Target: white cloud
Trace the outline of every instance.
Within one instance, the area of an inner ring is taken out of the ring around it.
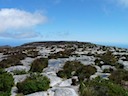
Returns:
[[[7,34],[9,30],[10,31],[11,30],[20,31],[24,29],[24,30],[26,29],[27,32],[28,30],[29,29],[31,29],[36,26],[36,25],[45,23],[47,21],[47,17],[43,15],[39,12],[35,12],[33,13],[18,9],[12,9],[14,8],[9,9],[7,8],[3,8],[5,9],[1,9],[0,12],[0,34]],[[28,37],[26,36],[30,37],[30,36],[33,37],[32,34],[26,35],[28,33],[26,32],[23,32],[22,35],[20,33],[21,37]],[[11,36],[13,37],[14,37],[16,36]],[[11,33],[9,34],[11,35]]]

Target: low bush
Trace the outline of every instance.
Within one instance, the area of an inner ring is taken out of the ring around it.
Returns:
[[[12,55],[7,57],[7,59],[3,59],[0,63],[0,68],[5,68],[17,65],[22,65],[20,61],[21,60],[22,60],[27,56],[24,54],[15,54],[17,55]]]
[[[25,96],[21,93],[19,93],[15,96]]]
[[[101,56],[101,60],[103,61],[105,65],[110,65],[115,66],[116,65],[118,60],[117,59],[112,53],[113,52],[107,51],[106,53]]]
[[[27,56],[33,58],[37,57],[39,52],[37,51],[28,51],[27,54]]]
[[[63,67],[64,70],[76,71],[83,66],[84,66],[81,62],[77,61],[67,61]]]
[[[79,80],[82,81],[86,78],[88,79],[90,76],[96,72],[96,68],[90,65],[87,66],[82,64],[83,63],[81,63],[77,61],[67,61],[63,67],[63,70],[61,70],[57,73],[57,77],[58,76],[62,78],[71,78],[73,76],[78,76]]]
[[[12,75],[6,72],[2,69],[0,69],[0,96],[10,96],[12,86],[14,85],[14,80]]]
[[[57,72],[57,76],[58,76],[62,78],[67,78],[72,76],[67,76],[67,75],[66,71],[62,70],[61,70]]]
[[[12,58],[6,58],[8,59],[3,59],[0,63],[0,67],[3,68],[11,67],[12,66],[17,65],[20,61],[17,59],[12,59],[14,58],[10,59]]]
[[[25,94],[23,95],[30,94],[36,92],[43,91],[47,91],[48,88],[49,90],[50,84],[49,86],[50,82],[50,81],[47,77],[36,74],[32,74],[32,75],[22,82],[17,83],[18,92]]]
[[[121,83],[122,80],[127,81],[128,81],[128,77],[127,79],[128,75],[128,71],[122,70],[116,70],[114,71],[113,71],[109,77],[110,80],[118,84],[122,84]]]
[[[96,68],[90,65],[88,65],[86,66],[80,67],[76,72],[77,77],[78,76],[79,81],[83,81],[85,78],[88,79],[90,79],[88,78],[96,72]]]
[[[0,92],[0,96],[10,96],[10,93],[6,92]]]
[[[122,87],[119,85],[106,80],[103,80],[98,77],[98,78],[95,79],[91,81],[85,82],[83,82],[80,84],[79,91],[80,96],[128,96],[128,90],[126,90]]]
[[[64,78],[70,78],[75,75],[77,70],[81,67],[84,66],[84,65],[77,61],[67,61],[63,67],[63,70],[60,70],[57,74],[59,77]]]
[[[76,50],[74,49],[65,49],[67,50],[57,52],[57,53],[52,54],[49,56],[47,57],[50,59],[65,58],[70,58],[68,57],[73,55],[71,54]]]
[[[41,58],[34,60],[31,65],[30,71],[35,72],[42,72],[42,70],[48,66],[48,59],[44,58]]]

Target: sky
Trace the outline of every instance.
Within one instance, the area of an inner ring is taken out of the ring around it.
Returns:
[[[0,45],[19,45],[27,42],[40,41],[79,41],[90,42],[100,44],[110,44],[112,45],[117,44],[128,45],[128,37],[127,39],[128,33],[128,0],[0,0]]]

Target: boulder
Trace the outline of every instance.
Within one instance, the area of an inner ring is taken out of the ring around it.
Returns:
[[[37,92],[30,94],[24,96],[48,96],[47,93],[48,92]],[[49,94],[49,96],[50,96],[50,95]]]
[[[29,75],[27,74],[23,75],[15,75],[13,76],[15,84],[19,82],[21,82],[25,80]]]
[[[75,91],[74,89],[70,88],[59,88],[55,90],[55,92],[54,96],[78,96],[78,95]]]
[[[25,66],[17,65],[19,66],[13,66],[5,69],[5,71],[10,72],[12,72],[16,70],[21,71],[23,70],[28,71],[28,68]]]
[[[60,83],[62,80],[61,78],[54,75],[43,74],[43,75],[48,77],[50,80],[50,86],[52,87]]]
[[[61,83],[58,85],[62,87],[63,86],[71,86],[72,82],[72,80],[71,79],[67,79],[67,80],[61,82]]]

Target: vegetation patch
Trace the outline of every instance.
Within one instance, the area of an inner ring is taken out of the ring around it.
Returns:
[[[21,60],[25,59],[26,55],[24,54],[15,54],[17,55],[12,55],[7,57],[7,59],[3,59],[0,63],[0,68],[5,68],[18,65],[22,65],[20,61]]]
[[[128,81],[128,71],[122,70],[116,70],[112,72],[109,78],[110,80],[118,84],[121,84],[122,86],[122,81]]]
[[[111,53],[113,52],[107,51],[106,53],[101,56],[101,60],[103,61],[105,65],[112,65],[113,66],[117,64],[117,58]]]
[[[30,50],[32,51],[28,51],[27,54],[28,57],[34,58],[38,56],[38,51],[36,51]]]
[[[34,60],[31,65],[30,71],[33,72],[42,72],[42,70],[48,66],[48,59],[46,58],[39,58],[35,60]]]
[[[44,91],[48,91],[46,90],[50,88],[50,81],[47,77],[37,74],[31,74],[30,77],[29,77],[25,80],[22,82],[17,83],[18,92],[21,93],[25,94],[23,95],[30,94],[35,92]]]
[[[78,76],[79,80],[81,81],[85,79],[85,78],[89,78],[90,76],[96,72],[96,68],[90,65],[86,66],[82,64],[78,61],[67,61],[63,67],[63,70],[60,70],[57,74],[59,77],[64,78],[71,78],[73,76]]]
[[[64,58],[69,58],[67,57],[72,56],[72,53],[76,50],[74,49],[65,49],[64,51],[60,51],[56,53],[50,55],[48,58],[51,59]]]
[[[70,78],[75,75],[77,70],[81,67],[84,66],[84,65],[77,61],[67,61],[63,67],[63,70],[60,70],[57,74],[59,77],[64,78]]]
[[[104,80],[99,77],[97,77],[97,78],[91,81],[83,82],[80,84],[79,91],[80,96],[128,96],[128,90],[125,89],[119,85],[111,82],[107,80]]]
[[[113,55],[111,51],[107,51],[107,52],[101,55],[99,55],[95,56],[99,58],[95,60],[95,64],[101,67],[103,65],[108,65],[115,66],[119,67],[117,62],[118,60],[117,56]],[[100,62],[103,61],[103,64]]]
[[[12,75],[6,72],[2,69],[0,69],[0,96],[10,96],[11,92],[11,89],[14,84],[14,80]]]
[[[91,75],[92,75],[96,72],[96,68],[90,65],[85,66],[81,67],[76,71],[76,75],[78,76],[79,81],[84,81],[86,79],[84,78],[89,79]]]

